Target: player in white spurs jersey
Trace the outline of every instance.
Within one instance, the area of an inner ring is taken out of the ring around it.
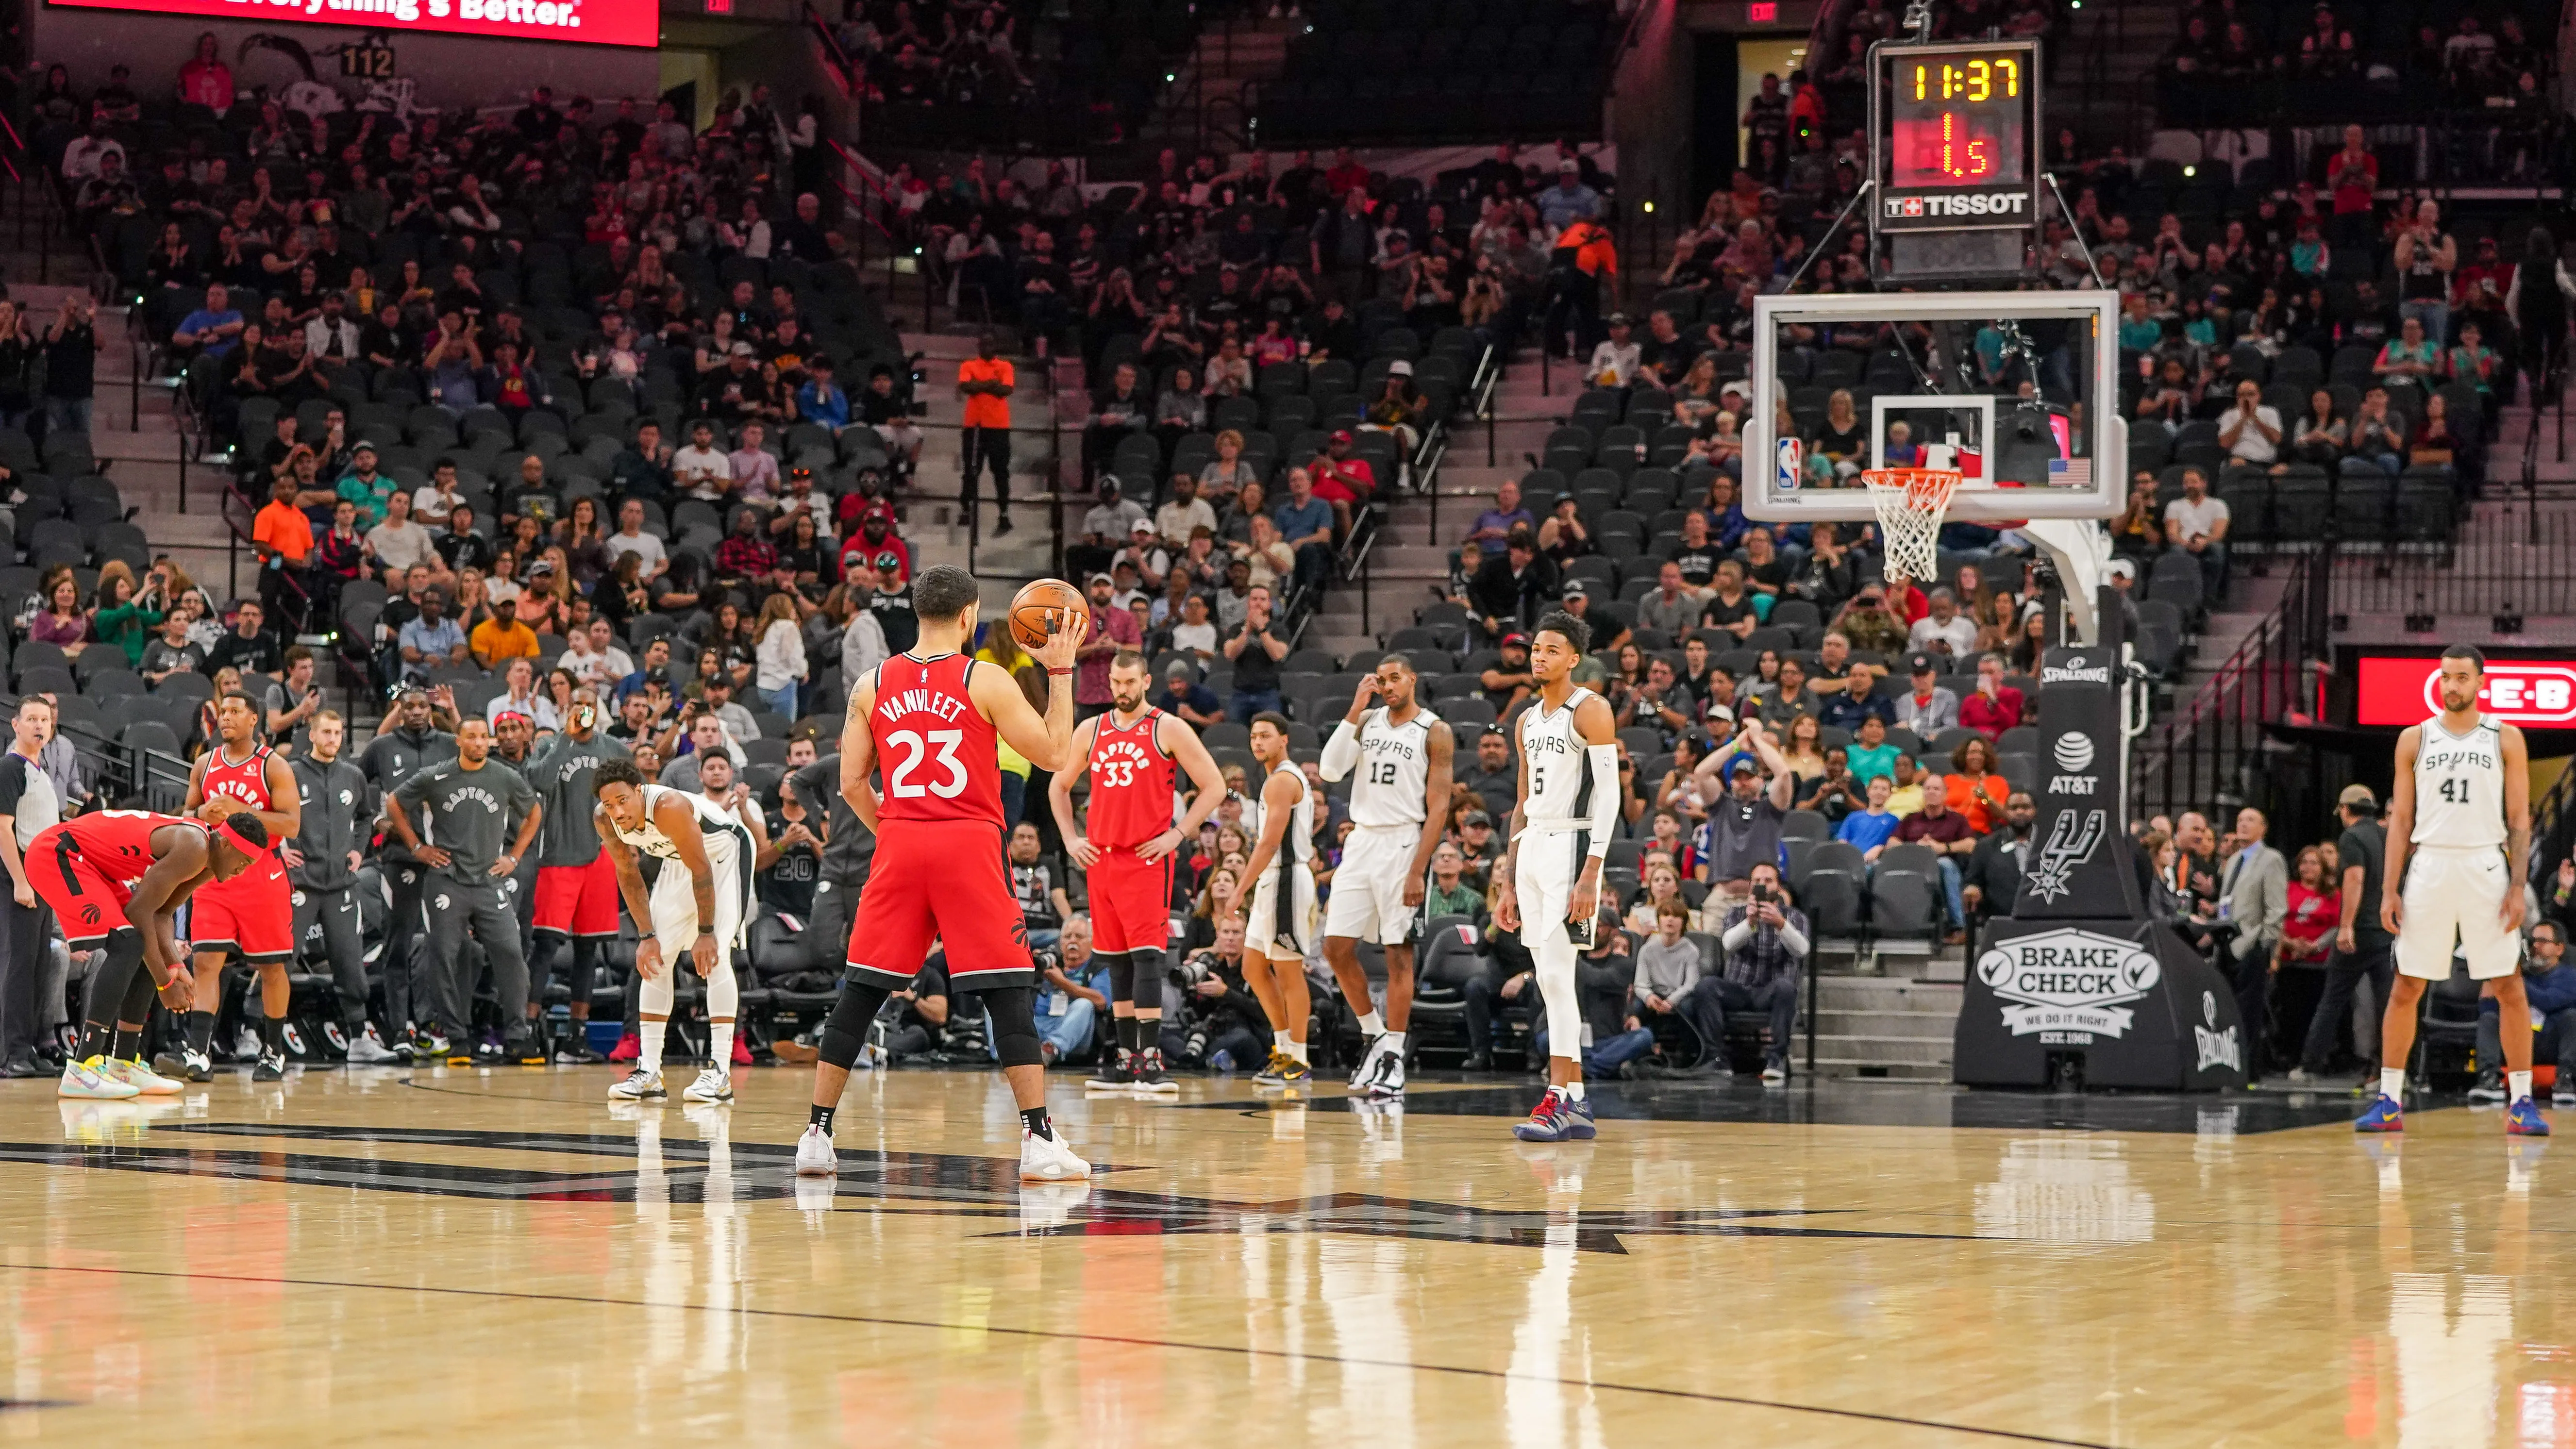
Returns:
[[[1246,912],[1244,970],[1246,983],[1263,1006],[1275,1039],[1269,1061],[1255,1079],[1257,1085],[1299,1087],[1312,1080],[1305,1039],[1311,1003],[1304,970],[1304,953],[1312,938],[1317,892],[1312,870],[1314,823],[1313,795],[1300,767],[1288,759],[1288,720],[1267,710],[1254,716],[1249,727],[1251,751],[1265,775],[1255,820],[1247,813],[1246,824],[1258,836],[1246,873],[1253,883]]]
[[[2449,978],[2455,945],[2498,1008],[2509,1085],[2506,1130],[2513,1135],[2548,1135],[2550,1128],[2531,1098],[2533,1035],[2519,962],[2531,826],[2527,746],[2519,728],[2498,722],[2478,711],[2485,659],[2473,646],[2454,645],[2441,656],[2437,681],[2443,711],[2399,737],[2388,819],[2382,925],[2396,940],[2397,977],[2382,1022],[2382,1092],[2355,1125],[2360,1132],[2401,1131],[2406,1066],[2425,983]]]
[[[1350,798],[1351,833],[1346,837],[1326,913],[1324,953],[1369,1043],[1350,1086],[1367,1096],[1399,1097],[1404,1088],[1404,1051],[1414,984],[1413,940],[1419,932],[1430,860],[1440,841],[1452,787],[1454,740],[1449,726],[1417,701],[1418,675],[1403,654],[1389,654],[1359,683],[1350,709],[1323,748],[1319,769],[1325,781],[1338,781],[1358,769]],[[1361,939],[1382,945],[1388,970],[1384,1022],[1370,1001],[1368,982],[1355,948]]]
[[[1599,880],[1618,813],[1619,789],[1614,710],[1601,696],[1572,684],[1571,672],[1589,646],[1589,628],[1572,614],[1556,610],[1541,617],[1533,633],[1528,666],[1540,689],[1519,720],[1514,737],[1521,758],[1518,800],[1513,813],[1510,844],[1497,871],[1496,928],[1517,931],[1531,954],[1547,1020],[1550,1088],[1528,1118],[1513,1129],[1522,1140],[1546,1142],[1587,1139],[1596,1135],[1581,1073],[1582,1030],[1576,975],[1577,960],[1598,928]]]
[[[636,952],[642,1051],[630,1075],[610,1089],[612,1097],[624,1100],[664,1098],[659,1058],[677,984],[673,974],[684,954],[707,984],[705,1005],[710,1028],[711,1062],[683,1094],[691,1102],[731,1102],[730,1062],[739,991],[731,957],[747,933],[756,848],[748,831],[731,810],[707,798],[644,782],[632,760],[602,762],[593,777],[601,845],[612,857],[624,903],[643,935]],[[638,864],[639,851],[664,862],[648,897]]]

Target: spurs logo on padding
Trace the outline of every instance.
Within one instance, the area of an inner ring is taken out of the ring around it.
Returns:
[[[2030,889],[2044,902],[2053,902],[2069,892],[2072,872],[2091,859],[2107,832],[2106,811],[2095,808],[2080,814],[2072,810],[2061,810],[2053,821],[2049,837],[2026,876]]]

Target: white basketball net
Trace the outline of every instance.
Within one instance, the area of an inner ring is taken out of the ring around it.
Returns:
[[[1885,547],[1884,572],[1926,582],[1938,577],[1937,536],[1951,498],[1961,481],[1960,471],[1908,468],[1867,469],[1862,475],[1873,505]]]

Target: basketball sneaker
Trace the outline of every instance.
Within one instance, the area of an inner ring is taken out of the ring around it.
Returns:
[[[730,1055],[730,1064],[736,1066],[749,1066],[754,1064],[754,1057],[743,1034],[739,1032],[733,1038]]]
[[[2549,1136],[2552,1128],[2529,1096],[2512,1101],[2506,1112],[2506,1132],[2514,1136]]]
[[[351,1039],[345,1059],[346,1065],[384,1065],[397,1064],[403,1060],[402,1056],[386,1044],[373,1023],[368,1023],[361,1033]]]
[[[140,1088],[107,1072],[105,1057],[93,1057],[86,1060],[68,1062],[58,1088],[58,1097],[97,1100],[116,1100],[129,1099],[140,1095]]]
[[[729,1070],[724,1066],[710,1065],[704,1069],[683,1092],[683,1101],[694,1103],[731,1103],[735,1098]]]
[[[837,1157],[832,1138],[820,1124],[809,1124],[797,1143],[794,1158],[794,1172],[801,1177],[831,1176],[837,1174]]]
[[[1168,1076],[1159,1047],[1149,1047],[1140,1055],[1133,1081],[1133,1090],[1140,1095],[1178,1094],[1179,1084]]]
[[[1311,1065],[1292,1057],[1274,1047],[1267,1064],[1254,1078],[1255,1086],[1281,1088],[1303,1087],[1312,1081]]]
[[[254,1083],[274,1083],[283,1081],[287,1062],[286,1054],[282,1051],[264,1052],[257,1057],[252,1076]]]
[[[609,1096],[615,1100],[665,1100],[668,1094],[660,1072],[638,1067],[609,1089]]]
[[[1355,1092],[1363,1090],[1374,1071],[1382,1052],[1381,1045],[1385,1039],[1383,1034],[1370,1038],[1364,1048],[1359,1062],[1353,1071],[1348,1083],[1349,1088]]]
[[[592,1065],[603,1063],[608,1059],[590,1046],[586,1031],[578,1022],[558,1041],[553,1060],[559,1064]]]
[[[1521,1140],[1533,1142],[1559,1142],[1591,1139],[1597,1134],[1588,1102],[1574,1101],[1552,1086],[1527,1119],[1514,1127],[1515,1136]]]
[[[153,1069],[160,1075],[200,1083],[211,1081],[213,1061],[207,1053],[189,1048],[175,1051],[166,1051],[156,1054],[152,1062]]]
[[[1122,1047],[1117,1049],[1114,1059],[1109,1060],[1085,1083],[1087,1091],[1129,1091],[1139,1082],[1139,1065],[1135,1053],[1130,1049]]]
[[[2395,1133],[2404,1131],[2402,1104],[2392,1098],[2380,1093],[2355,1124],[2355,1131],[2362,1133]]]
[[[103,1060],[103,1070],[105,1074],[134,1086],[144,1095],[175,1095],[184,1089],[185,1081],[158,1074],[139,1060],[127,1060],[110,1057]]]
[[[613,1064],[622,1064],[640,1059],[640,1036],[630,1031],[622,1036],[609,1054],[607,1060]]]
[[[1405,1089],[1405,1069],[1401,1053],[1392,1051],[1378,1052],[1363,1065],[1362,1076],[1354,1081],[1354,1091],[1362,1097],[1391,1099],[1401,1097]]]
[[[1043,1139],[1024,1128],[1020,1161],[1020,1177],[1023,1182],[1062,1182],[1088,1180],[1092,1167],[1070,1148],[1060,1134]]]
[[[2467,1100],[2473,1103],[2488,1104],[2503,1103],[2507,1100],[2506,1085],[2501,1072],[2487,1072],[2480,1074],[2467,1093]]]

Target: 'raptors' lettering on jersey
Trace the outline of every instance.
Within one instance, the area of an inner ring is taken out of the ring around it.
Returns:
[[[1085,836],[1100,849],[1133,849],[1172,829],[1176,816],[1176,761],[1160,747],[1156,732],[1163,712],[1148,707],[1134,723],[1121,727],[1115,711],[1094,718],[1095,732],[1087,764],[1092,782]]]
[[[267,775],[267,767],[271,752],[265,747],[254,749],[246,761],[235,763],[230,759],[228,747],[219,745],[208,762],[202,785],[204,795],[210,799],[218,798],[233,801],[248,810],[266,812],[274,809]]]
[[[925,660],[903,653],[878,667],[876,701],[868,716],[880,780],[881,818],[889,820],[981,820],[1002,827],[997,730],[974,706],[967,686],[976,662],[964,655],[944,654]]]
[[[2410,842],[2421,847],[2492,849],[2505,842],[2503,744],[2500,724],[2483,713],[2467,736],[2452,735],[2437,714],[2422,726],[2415,766],[2415,813]]]

